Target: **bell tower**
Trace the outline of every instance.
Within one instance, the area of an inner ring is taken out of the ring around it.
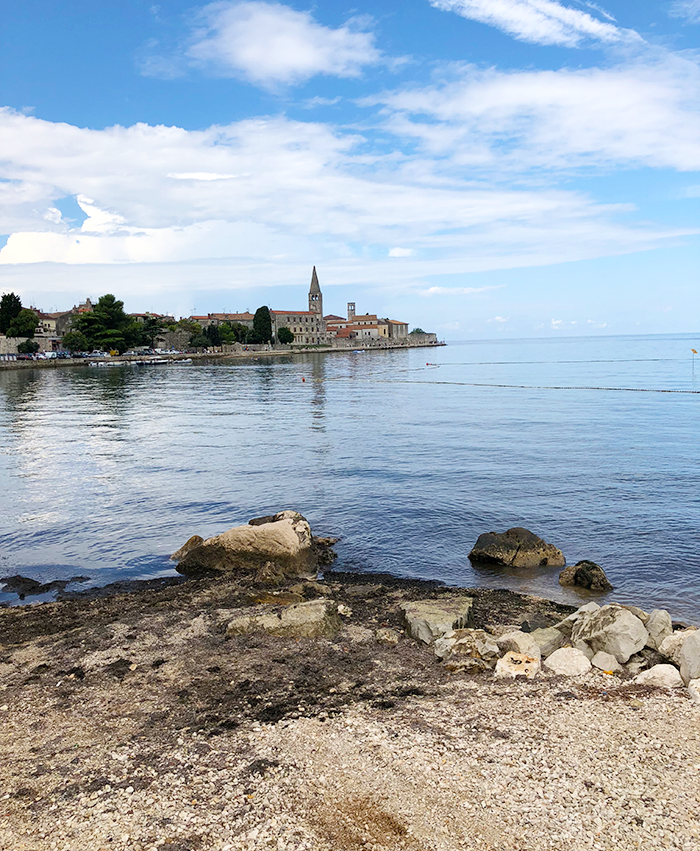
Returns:
[[[315,266],[314,265],[313,269],[308,299],[309,299],[309,312],[312,313],[317,314],[321,317],[323,316],[322,301],[322,295],[319,284]]]

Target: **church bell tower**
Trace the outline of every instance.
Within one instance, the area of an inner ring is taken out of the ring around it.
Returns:
[[[322,301],[322,296],[315,267],[314,265],[313,269],[309,294],[309,312],[311,313],[318,314],[320,318],[323,316]]]

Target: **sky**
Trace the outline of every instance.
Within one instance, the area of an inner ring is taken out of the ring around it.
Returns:
[[[195,313],[254,310],[263,303],[277,309],[304,309],[313,265],[317,267],[326,313],[344,314],[347,300],[359,310],[399,319],[449,339],[573,335],[695,332],[700,324],[700,0],[609,0],[379,0],[349,4],[221,0],[210,4],[132,0],[25,0],[4,6],[0,41],[0,292],[17,292],[24,302],[51,312],[112,291],[130,312]]]

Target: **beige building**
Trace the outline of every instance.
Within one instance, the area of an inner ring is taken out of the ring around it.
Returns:
[[[285,326],[294,336],[294,345],[312,345],[323,344],[327,342],[327,332],[322,310],[323,301],[316,270],[314,265],[308,299],[309,311],[286,311],[270,310],[274,342],[278,341],[279,330]]]
[[[375,314],[357,314],[355,303],[350,301],[347,306],[347,318],[331,315],[325,317],[329,337],[340,339],[356,339],[360,340],[377,339],[404,339],[408,337],[408,324],[403,322],[386,318],[380,318]]]

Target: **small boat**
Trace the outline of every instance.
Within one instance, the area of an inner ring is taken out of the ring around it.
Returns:
[[[353,350],[353,353],[365,353],[365,350]]]
[[[194,359],[190,358],[185,358],[183,359],[173,359],[169,361],[172,364],[192,364]]]

